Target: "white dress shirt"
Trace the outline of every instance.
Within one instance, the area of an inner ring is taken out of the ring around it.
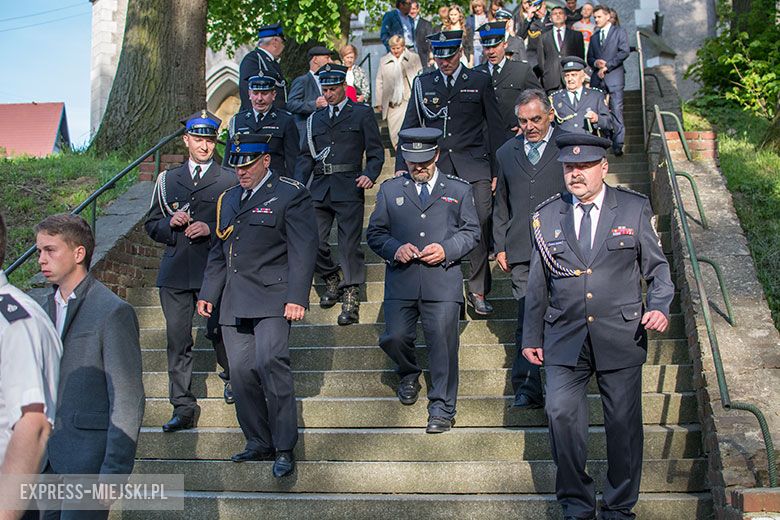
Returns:
[[[604,27],[600,29],[600,41],[606,40],[607,36],[608,38],[608,33],[611,28],[611,23],[607,23]]]
[[[553,131],[553,127],[551,125],[548,129],[547,134],[543,138],[540,145],[537,146],[537,150],[539,151],[540,157],[543,155],[546,146],[550,139]],[[532,143],[524,138],[524,150],[527,156],[531,148]]]
[[[559,28],[555,27],[553,28],[554,36],[554,42],[557,49],[560,53],[563,43],[559,44],[558,35],[560,31],[561,42],[565,41],[566,30],[565,26]]]
[[[206,163],[201,164],[196,162],[189,158],[188,162],[189,172],[193,180],[199,180],[195,178],[195,168],[200,165],[200,174],[199,179],[202,178],[207,169],[210,167],[213,161],[211,159]]]
[[[574,106],[576,105],[575,94],[576,94],[577,99],[581,99],[582,98],[582,94],[583,88],[581,87],[573,91],[568,91],[568,93],[569,99],[573,107]]]
[[[458,75],[463,67],[463,65],[459,64],[457,69],[455,70],[451,76],[453,79],[453,86],[455,82]],[[440,70],[440,72],[445,82],[445,88],[447,85],[447,81],[448,77],[445,73]]]
[[[603,185],[601,191],[592,202],[594,205],[589,213],[591,221],[591,247],[592,249],[595,237],[601,210],[606,191],[606,186]],[[581,221],[584,215],[584,211],[580,205],[581,203],[577,197],[572,197],[574,208],[574,220],[575,232],[579,240],[579,236]]]
[[[338,113],[341,114],[349,98],[345,97],[339,104],[334,106],[338,106]],[[332,119],[333,115],[334,105],[329,105],[329,115]]]
[[[428,185],[429,195],[433,192],[439,172],[438,167],[431,178],[427,183],[419,183],[415,182],[416,191],[418,195],[421,193],[422,185],[427,184]]]
[[[263,178],[255,187],[251,189],[250,194],[247,198],[244,198],[247,190],[242,193],[242,200],[246,200],[250,199],[263,184],[270,178],[272,173],[270,169],[269,169],[266,174]]]
[[[62,295],[59,289],[57,289],[54,294],[54,298],[56,305],[56,320],[55,324],[57,332],[60,336],[62,335],[66,318],[68,306],[70,301],[76,299],[76,295],[72,292],[65,300]]]
[[[492,76],[495,68],[498,68],[499,75],[504,66],[506,62],[506,57],[504,57],[498,64],[494,65],[492,63],[488,62],[488,66],[490,75]]]

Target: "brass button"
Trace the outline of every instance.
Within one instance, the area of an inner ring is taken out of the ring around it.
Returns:
[[[591,273],[592,275],[592,269],[589,268],[586,270],[586,274],[590,275]]]
[[[234,269],[233,272],[236,273],[237,273],[237,269]]]
[[[620,246],[624,246],[624,242],[622,241],[620,242],[619,243]]]
[[[425,237],[425,232],[420,232],[419,236],[421,237]]]
[[[423,219],[427,217],[428,216],[424,213],[423,212],[420,216],[422,217],[420,218],[424,218]]]
[[[588,322],[591,323],[596,319],[592,316],[588,316],[587,319]]]
[[[241,220],[237,220],[236,223],[239,224],[241,223]]]
[[[588,299],[592,299],[593,298],[593,294],[589,292],[586,294],[586,298]]]

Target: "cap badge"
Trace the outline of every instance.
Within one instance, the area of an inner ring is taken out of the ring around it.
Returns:
[[[422,149],[422,143],[416,142],[412,144],[412,148],[415,149]]]
[[[206,117],[207,119],[207,112],[204,108],[201,113],[201,117],[205,119]]]
[[[569,62],[567,62],[566,66],[575,66],[575,62],[571,61]]]
[[[439,37],[439,41],[443,42],[447,40],[447,38],[443,32],[441,32]]]
[[[438,97],[434,97],[432,100],[432,103],[437,104],[438,104],[440,100],[439,99]]]
[[[579,146],[575,146],[572,151],[573,154],[575,155],[579,155],[581,150]]]
[[[326,64],[325,69],[325,71],[329,72],[331,71],[331,67],[330,64]]]

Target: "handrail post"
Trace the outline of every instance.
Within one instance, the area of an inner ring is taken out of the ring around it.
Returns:
[[[639,73],[642,108],[642,112],[643,134],[647,148],[647,143],[649,142],[649,138],[647,124],[646,90],[644,74],[644,58],[641,40],[641,34],[638,29],[636,32],[636,46],[638,55],[639,67]]]
[[[675,171],[675,176],[680,176],[685,178],[689,181],[700,216],[702,228],[708,229],[708,225],[706,217],[704,212],[703,205],[700,198],[696,181],[689,173],[682,171]]]
[[[683,126],[678,116],[671,112],[658,110],[661,117],[665,116],[670,117],[674,120],[677,130],[679,136],[686,154],[688,161],[692,161],[692,155],[685,136]],[[665,129],[664,131],[664,141],[665,139]]]
[[[698,258],[698,262],[707,264],[711,266],[715,272],[727,312],[727,320],[732,327],[736,327],[736,320],[731,305],[729,292],[725,284],[725,280],[723,276],[722,270],[719,264],[706,257],[700,256]]]
[[[158,176],[159,176],[161,165],[161,154],[159,149],[155,151],[155,165],[154,176],[153,181],[156,181]]]

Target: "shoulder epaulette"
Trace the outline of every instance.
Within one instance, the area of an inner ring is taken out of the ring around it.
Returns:
[[[618,185],[614,187],[618,190],[635,195],[639,196],[643,198],[648,199],[649,197],[645,194],[638,192],[626,187],[621,185]]]
[[[468,185],[470,185],[471,184],[467,181],[457,176],[453,175],[447,175],[445,176],[449,179],[458,181]]]
[[[292,116],[292,113],[285,109],[281,108],[276,108],[275,110],[281,113],[283,113],[287,115]]]
[[[582,88],[587,88],[590,90],[591,90],[604,94],[606,93],[601,89],[596,87],[584,87]]]
[[[537,211],[551,202],[560,198],[561,197],[561,193],[556,193],[556,194],[550,197],[535,207],[534,211]]]
[[[20,304],[9,294],[0,294],[0,314],[10,323],[26,318],[30,316],[26,309]]]
[[[562,92],[564,92],[565,89],[559,89],[550,94],[550,96],[554,96]]]
[[[279,180],[293,186],[298,189],[306,188],[305,187],[305,185],[294,179],[287,177],[283,176],[279,176]]]
[[[226,189],[223,193],[227,193],[229,191],[233,189],[241,187],[240,186],[240,184],[236,184],[236,185],[230,187]]]
[[[387,183],[385,182],[400,181],[405,179],[409,181],[410,177],[408,173],[403,174],[396,177],[391,177],[382,181],[382,184]]]

